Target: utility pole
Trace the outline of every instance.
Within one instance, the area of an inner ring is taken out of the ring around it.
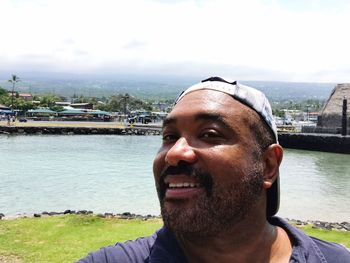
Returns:
[[[309,111],[310,105],[306,105],[307,111],[307,121],[309,121]]]
[[[124,101],[124,117],[126,121],[127,116],[126,118],[127,108],[127,99],[129,99],[129,95],[128,94],[124,94],[126,95],[122,96],[122,98]]]

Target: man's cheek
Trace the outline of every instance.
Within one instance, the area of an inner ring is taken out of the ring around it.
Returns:
[[[158,181],[161,173],[162,167],[162,163],[165,163],[161,161],[161,157],[157,155],[154,160],[153,165],[153,171],[154,177],[156,181],[157,184]]]

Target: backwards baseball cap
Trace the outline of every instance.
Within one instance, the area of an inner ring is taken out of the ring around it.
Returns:
[[[276,124],[272,114],[272,110],[269,102],[266,97],[262,92],[251,87],[247,86],[241,84],[236,81],[231,82],[222,78],[218,77],[212,77],[201,81],[201,82],[190,87],[181,93],[175,101],[174,106],[185,96],[190,93],[199,90],[214,90],[226,93],[230,95],[234,98],[258,113],[271,131],[273,133],[276,143],[278,143],[278,139],[277,130]],[[267,216],[272,216],[278,212],[279,206],[279,174],[271,187],[267,191]]]

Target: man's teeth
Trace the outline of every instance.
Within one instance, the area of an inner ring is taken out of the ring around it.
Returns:
[[[192,187],[190,188],[196,187],[200,187],[200,183],[190,183],[184,182],[186,183],[169,183],[169,188],[177,188]]]

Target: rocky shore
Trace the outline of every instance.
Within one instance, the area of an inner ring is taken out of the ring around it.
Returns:
[[[346,231],[350,232],[350,223],[345,221],[340,223],[334,222],[329,222],[314,220],[306,220],[306,221],[291,219],[286,218],[287,221],[292,224],[296,226],[302,227],[303,226],[310,225],[313,227],[311,228],[326,230],[331,230]]]
[[[0,220],[9,220],[23,218],[33,218],[48,217],[52,216],[69,215],[69,214],[76,215],[92,215],[103,218],[112,218],[129,220],[134,219],[138,219],[145,220],[152,219],[161,218],[160,216],[150,215],[144,215],[134,214],[129,212],[125,212],[120,214],[115,214],[107,212],[105,213],[94,213],[93,211],[87,210],[77,210],[79,211],[69,209],[62,212],[49,212],[45,211],[40,213],[28,214],[21,214],[14,216],[6,216],[2,213],[0,213]]]
[[[68,209],[62,212],[49,212],[45,211],[41,213],[27,214],[6,217],[3,213],[0,213],[0,220],[8,220],[22,218],[35,218],[55,216],[64,215],[74,214],[79,215],[94,215],[98,217],[105,218],[112,218],[128,220],[137,219],[143,220],[156,219],[160,219],[160,216],[150,215],[142,215],[134,214],[129,212],[125,212],[120,214],[116,214],[105,212],[107,213],[99,213],[95,214],[93,211],[87,210],[79,210],[77,211]],[[350,223],[345,221],[340,223],[336,222],[329,222],[314,220],[307,220],[305,221],[285,218],[288,222],[298,227],[302,227],[311,224],[312,228],[326,230],[334,230],[341,231],[350,232]]]
[[[13,135],[75,135],[160,135],[161,129],[157,127],[148,127],[144,126],[140,127],[137,126],[125,128],[112,128],[90,127],[38,127],[34,126],[28,127],[6,126],[0,126],[0,134]]]

